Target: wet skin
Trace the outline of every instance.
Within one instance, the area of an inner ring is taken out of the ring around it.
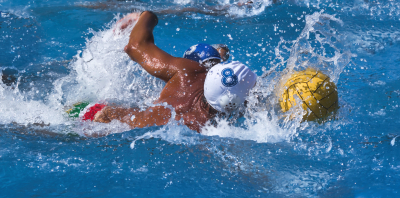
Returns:
[[[179,120],[183,119],[183,123],[191,129],[200,132],[202,126],[204,126],[208,120],[215,116],[217,112],[208,105],[204,98],[204,83],[207,72],[206,68],[202,67],[196,62],[188,59],[173,57],[159,48],[154,43],[153,30],[157,23],[157,16],[151,12],[145,11],[139,18],[131,33],[129,42],[124,51],[129,55],[131,59],[139,64],[150,74],[166,82],[166,84],[160,94],[159,98],[154,102],[155,106],[142,111],[133,108],[129,109],[118,107],[108,106],[96,114],[94,121],[108,123],[115,119],[127,124],[132,128],[141,128],[151,126],[158,126],[167,124],[172,115],[170,109],[164,106],[157,106],[157,104],[166,103],[174,108],[176,113],[175,120]]]

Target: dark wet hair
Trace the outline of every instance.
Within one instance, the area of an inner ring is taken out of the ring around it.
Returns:
[[[230,51],[227,45],[223,44],[214,44],[211,46],[218,50],[218,48],[221,48],[225,50],[226,52],[227,50],[227,52],[224,57],[220,57],[224,59],[222,60],[228,60],[230,55]]]

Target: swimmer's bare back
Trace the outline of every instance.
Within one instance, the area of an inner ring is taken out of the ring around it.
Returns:
[[[165,86],[154,104],[166,103],[174,108],[176,114],[175,119],[179,120],[183,119],[184,123],[191,129],[200,132],[201,127],[211,118],[217,113],[205,102],[204,95],[204,83],[207,72],[205,68],[200,66],[197,62],[186,59],[174,57],[163,51],[154,44],[153,30],[158,22],[157,16],[153,12],[146,11],[141,14],[131,33],[128,45],[125,48],[125,52],[129,55],[131,59],[139,64],[150,74],[166,82]],[[160,106],[151,107],[142,112],[137,109],[126,109],[119,107],[108,106],[98,113],[95,117],[94,121],[101,122],[109,122],[114,119],[118,120],[129,125],[133,128],[139,128],[151,126],[158,126],[167,124],[172,114],[169,108],[160,105]]]

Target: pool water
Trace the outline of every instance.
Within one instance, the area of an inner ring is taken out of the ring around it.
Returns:
[[[138,1],[100,0],[72,1],[44,0],[0,0],[0,65],[2,72],[8,79],[0,83],[0,197],[281,197],[398,197],[400,186],[400,57],[400,2],[391,0],[369,0],[337,1],[319,0],[293,0],[274,3],[269,0],[254,0],[252,6],[236,6],[238,0],[144,0]],[[126,107],[149,108],[162,89],[164,83],[149,75],[137,64],[130,60],[123,50],[128,41],[131,27],[123,31],[118,30],[116,22],[129,12],[151,10],[158,13],[159,23],[154,32],[156,46],[175,56],[181,57],[186,49],[197,43],[226,43],[231,50],[230,60],[242,61],[258,74],[257,84],[248,97],[249,106],[243,117],[218,119],[215,126],[204,127],[201,135],[174,120],[164,126],[132,129],[116,121],[109,124],[85,122],[70,118],[65,112],[75,103],[84,101],[113,103]],[[300,117],[287,119],[295,110],[284,114],[279,108],[277,94],[280,80],[294,72],[309,67],[317,68],[331,77],[338,87],[340,110],[326,122],[302,122]]]

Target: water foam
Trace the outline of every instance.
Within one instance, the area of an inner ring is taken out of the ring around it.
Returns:
[[[0,90],[0,123],[3,124],[16,123],[24,125],[29,124],[47,124],[51,123],[56,124],[60,124],[65,123],[63,116],[59,113],[60,109],[59,106],[50,106],[41,101],[29,100],[25,99],[31,94],[29,93],[21,93],[18,88],[18,86],[13,87],[9,87],[1,83]]]
[[[93,101],[97,101],[113,99],[115,101],[120,101],[135,106],[140,106],[144,104],[150,104],[156,99],[162,87],[162,83],[151,76],[139,65],[131,60],[123,50],[128,41],[130,32],[133,26],[122,31],[119,30],[118,26],[113,23],[106,30],[98,32],[90,31],[94,36],[86,41],[86,48],[75,56],[74,60],[69,66],[74,70],[70,75],[56,83],[56,86],[60,86],[64,89],[59,94],[66,98],[65,100],[66,104],[70,104],[86,100]],[[151,89],[152,92],[146,91]]]

